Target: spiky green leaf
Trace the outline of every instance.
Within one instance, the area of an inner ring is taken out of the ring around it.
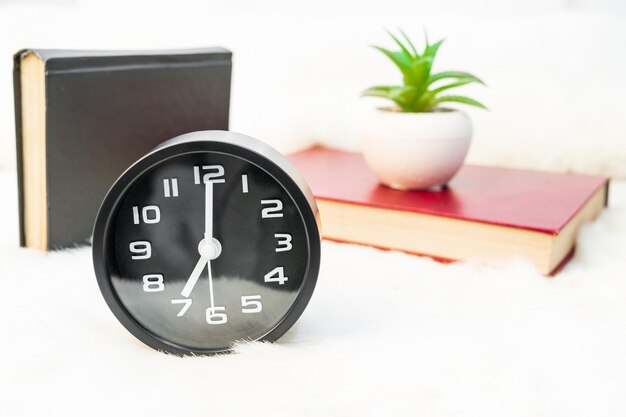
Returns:
[[[451,78],[456,79],[470,79],[478,83],[485,85],[485,83],[479,78],[472,74],[467,72],[457,71],[446,71],[431,75],[429,81],[429,85],[437,81],[444,79],[449,79]]]
[[[413,53],[414,57],[416,57],[416,58],[420,56],[411,40],[410,39],[402,29],[399,29],[400,32],[403,37],[406,41],[407,43],[410,47]]]
[[[387,99],[392,101],[404,111],[409,111],[413,102],[415,101],[417,92],[416,89],[410,86],[374,86],[364,91],[361,95]]]
[[[391,51],[385,48],[378,46],[372,46],[387,56],[398,68],[402,73],[405,84],[415,86],[423,84],[425,80],[421,71],[416,72],[415,66],[417,61],[421,59],[416,60],[409,57],[402,51]]]
[[[425,56],[431,57],[432,61],[436,57],[438,50],[444,41],[443,39],[438,41],[431,45],[427,44],[423,54]]]
[[[458,87],[472,83],[477,82],[476,80],[472,79],[464,78],[466,79],[459,79],[459,80],[442,86],[431,90],[435,95],[443,91],[454,88]]]
[[[427,87],[427,81],[429,77],[430,71],[432,64],[432,60],[428,57],[421,57],[419,59],[412,61],[410,68],[410,78],[405,77],[404,84],[410,85],[421,91],[425,91]]]
[[[444,96],[438,96],[441,92],[470,83],[476,83],[485,84],[479,78],[469,73],[457,71],[450,71],[431,74],[432,65],[443,40],[438,41],[431,45],[425,33],[426,42],[424,52],[420,55],[413,44],[404,31],[399,29],[400,36],[387,32],[400,49],[396,51],[377,46],[373,46],[388,57],[400,71],[403,77],[403,85],[389,86],[376,86],[364,91],[362,95],[382,98],[392,100],[403,112],[425,112],[434,110],[440,103],[449,102],[455,102],[485,108],[483,104],[468,97],[452,95]],[[430,87],[433,83],[445,79],[452,79],[448,84]]]
[[[448,95],[450,96],[440,96],[433,100],[436,105],[441,103],[450,102],[460,103],[477,107],[484,109],[488,108],[483,104],[478,101],[468,97],[464,96]]]
[[[411,59],[403,53],[399,51],[391,51],[383,47],[378,46],[374,45],[373,48],[374,48],[381,52],[389,58],[400,70],[404,74],[410,69]]]
[[[407,48],[394,34],[387,30],[387,33],[394,41],[400,48],[403,53],[410,59],[414,58],[410,51]]]

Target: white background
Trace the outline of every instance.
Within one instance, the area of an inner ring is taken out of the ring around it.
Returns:
[[[530,0],[526,1],[462,0],[426,1],[392,0],[381,2],[319,0],[314,2],[275,1],[181,1],[160,3],[153,1],[0,1],[0,77],[0,167],[15,167],[11,55],[20,48],[140,49],[192,47],[222,45],[234,51],[231,129],[261,138],[286,152],[317,142],[355,150],[360,148],[359,122],[380,102],[358,96],[369,85],[400,82],[397,70],[368,44],[392,45],[383,29],[401,27],[419,41],[425,27],[432,39],[447,38],[434,69],[439,70],[456,69],[474,72],[488,83],[488,88],[470,86],[456,92],[470,95],[486,103],[491,111],[468,109],[475,125],[474,141],[469,154],[469,162],[610,175],[626,177],[626,106],[622,97],[626,91],[626,17],[624,3],[616,0]]]

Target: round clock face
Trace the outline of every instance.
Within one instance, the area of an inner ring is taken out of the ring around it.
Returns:
[[[229,350],[234,342],[242,340],[274,340],[287,330],[302,312],[312,292],[319,266],[319,239],[314,210],[300,186],[271,159],[238,145],[204,140],[208,131],[192,140],[164,147],[139,162],[120,179],[103,204],[94,233],[94,257],[100,285],[107,301],[123,324],[140,339],[158,349],[180,353],[209,353]],[[96,239],[102,242],[102,247],[96,247]],[[103,224],[100,238],[98,223]]]

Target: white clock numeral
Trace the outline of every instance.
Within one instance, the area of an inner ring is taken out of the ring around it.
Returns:
[[[178,183],[177,178],[170,178],[172,179],[165,178],[167,179],[163,179],[164,195],[164,197],[177,197],[179,196],[178,191]]]
[[[182,308],[177,315],[177,317],[182,317],[190,307],[192,304],[192,299],[172,299],[171,302],[173,304],[183,304]]]
[[[143,292],[160,292],[164,291],[164,279],[163,275],[159,274],[149,274],[143,276]]]
[[[247,314],[252,313],[257,313],[262,311],[261,295],[251,295],[249,296],[242,296],[241,299],[242,312]]]
[[[150,242],[146,241],[136,241],[130,243],[129,248],[131,253],[132,253],[131,257],[133,260],[150,259],[152,251],[151,250],[151,246]]]
[[[139,206],[133,206],[133,220],[134,224],[139,224],[142,220],[146,224],[155,224],[160,222],[160,210],[158,206],[154,205],[142,207],[141,214],[141,219],[140,217]]]
[[[282,208],[283,210],[283,204],[281,200],[277,199],[270,200],[261,200],[261,205],[270,205],[262,209],[262,218],[276,218],[283,217]]]
[[[246,174],[242,174],[242,192],[244,193],[248,193],[248,178]]]
[[[227,315],[225,312],[225,307],[221,306],[211,307],[207,308],[206,313],[206,320],[208,324],[222,324],[227,323]]]
[[[292,247],[292,237],[290,234],[276,233],[278,234],[274,234],[274,237],[279,241],[277,242],[278,246],[275,248],[275,252],[291,251]]]
[[[264,281],[267,282],[277,282],[281,285],[283,285],[288,279],[288,277],[284,275],[284,269],[283,265],[275,268],[264,276]]]
[[[219,165],[206,165],[200,166],[196,165],[194,168],[194,180],[195,184],[201,184],[201,178],[200,171],[209,171],[202,176],[202,184],[210,181],[214,183],[224,183],[226,179],[222,178],[218,178],[224,176],[224,170],[223,166]]]

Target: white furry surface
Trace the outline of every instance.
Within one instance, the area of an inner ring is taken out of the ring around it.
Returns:
[[[584,228],[576,256],[560,275],[548,280],[522,261],[492,267],[470,263],[440,264],[429,259],[349,245],[324,242],[322,269],[317,290],[299,322],[276,345],[255,343],[240,346],[235,354],[219,357],[178,358],[158,353],[137,342],[113,317],[98,291],[88,248],[46,254],[17,248],[16,229],[15,174],[0,170],[0,189],[5,190],[0,211],[0,291],[0,416],[7,416],[325,416],[476,416],[483,417],[550,416],[624,416],[626,408],[626,182],[613,182],[610,208],[594,223]]]

